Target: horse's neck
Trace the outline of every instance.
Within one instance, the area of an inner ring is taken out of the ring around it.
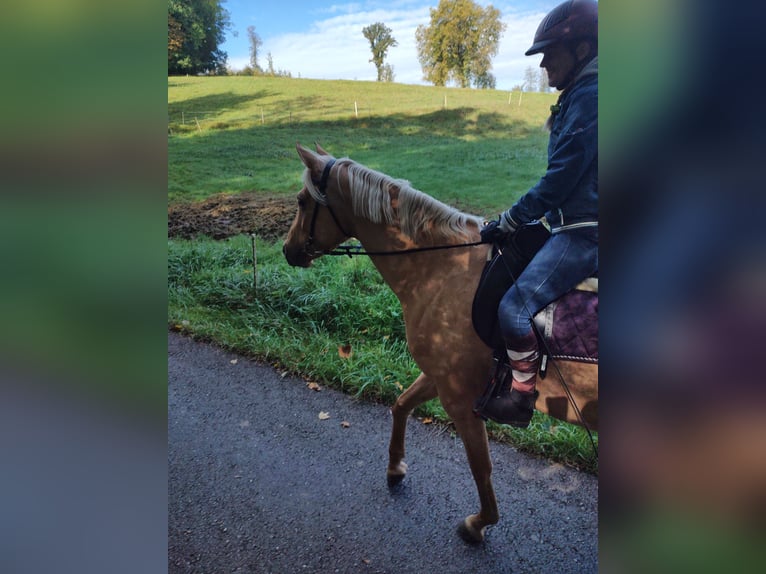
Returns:
[[[403,304],[414,299],[429,297],[441,290],[450,282],[470,282],[478,277],[481,271],[481,257],[477,257],[472,248],[458,248],[432,250],[396,255],[372,255],[371,259],[385,281]],[[398,252],[457,243],[443,240],[434,240],[427,243],[414,241],[395,227],[366,224],[357,237],[368,252]]]

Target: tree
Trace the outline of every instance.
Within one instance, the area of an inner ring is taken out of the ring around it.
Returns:
[[[550,87],[548,83],[547,73],[542,69],[536,68],[532,66],[528,66],[525,70],[524,79],[522,86],[523,91],[531,92],[535,91],[544,93],[549,91]]]
[[[529,91],[527,92],[535,91],[539,83],[537,70],[532,66],[528,66],[525,70],[523,86],[524,86],[524,91]]]
[[[471,0],[440,0],[438,7],[430,11],[430,26],[420,25],[416,31],[418,57],[424,73],[424,79],[438,86],[445,86],[450,80],[462,87],[468,87],[472,84],[481,88],[494,87],[496,78],[490,73],[491,58],[497,54],[499,41],[506,26],[500,19],[500,12],[491,5],[483,8]]]
[[[257,72],[262,71],[258,63],[258,48],[262,45],[262,41],[255,30],[255,26],[250,25],[247,29],[248,38],[250,45],[250,65],[253,70]]]
[[[225,30],[230,26],[229,13],[222,5],[224,0],[168,0],[168,75],[225,72],[227,54],[219,48],[225,38]]]
[[[384,65],[384,61],[389,48],[397,46],[398,42],[391,34],[392,30],[382,23],[378,22],[366,27],[362,30],[363,34],[369,41],[372,53],[372,59],[369,61],[374,63],[377,71],[377,81],[391,81],[385,79],[388,77],[393,78],[393,68],[389,65]]]
[[[539,72],[539,76],[538,87],[540,92],[545,93],[550,90],[550,86],[548,82],[548,76],[546,71],[540,68]]]
[[[381,81],[386,82],[393,82],[395,78],[393,68],[390,64],[384,64],[381,77]]]

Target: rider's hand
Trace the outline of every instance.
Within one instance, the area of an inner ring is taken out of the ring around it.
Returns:
[[[481,239],[482,243],[502,243],[505,238],[508,234],[508,232],[501,228],[499,219],[486,223],[485,225],[480,231]]]
[[[503,243],[507,237],[514,233],[519,227],[515,220],[510,217],[508,213],[500,214],[499,219],[488,222],[480,231],[481,239],[482,243]]]

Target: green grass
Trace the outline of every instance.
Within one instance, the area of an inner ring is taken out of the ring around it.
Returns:
[[[202,199],[214,193],[252,190],[292,195],[300,188],[301,165],[294,147],[298,140],[306,146],[318,142],[337,158],[347,156],[372,168],[412,182],[413,186],[447,203],[472,210],[479,215],[497,213],[534,184],[545,167],[546,132],[542,128],[555,94],[524,93],[519,106],[519,94],[498,91],[432,87],[370,82],[331,81],[251,77],[169,78],[168,200],[173,201]]]
[[[214,193],[250,190],[293,196],[299,190],[302,166],[295,150],[296,140],[308,146],[316,141],[337,157],[347,156],[394,177],[408,179],[417,188],[449,204],[476,215],[495,216],[538,180],[545,168],[547,135],[541,128],[556,95],[538,94],[511,95],[506,92],[360,82],[241,77],[169,78],[168,202],[200,200]],[[399,302],[366,258],[322,258],[309,270],[288,267],[277,244],[259,244],[257,293],[254,289],[250,239],[241,235],[221,242],[200,238],[192,241],[168,240],[168,323],[173,328],[363,398],[391,404],[420,372],[408,354]],[[491,434],[524,450],[595,473],[599,467],[587,434],[581,429],[536,413],[529,430],[518,430],[488,423]],[[415,413],[448,424],[448,417],[437,401],[430,401]],[[351,345],[351,358],[340,357],[338,347]]]

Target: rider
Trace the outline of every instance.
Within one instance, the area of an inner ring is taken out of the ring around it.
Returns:
[[[498,312],[498,321],[506,346],[512,377],[489,401],[480,413],[498,422],[519,427],[529,426],[538,393],[535,388],[540,359],[537,339],[532,326],[532,316],[598,270],[598,185],[597,114],[598,92],[597,57],[597,3],[592,0],[567,0],[550,11],[538,26],[532,45],[524,55],[544,53],[540,66],[547,71],[549,85],[561,91],[556,105],[551,107],[547,170],[540,180],[496,220],[488,223],[481,231],[482,242],[502,242],[525,223],[544,218],[551,229],[550,237],[503,297]]]

